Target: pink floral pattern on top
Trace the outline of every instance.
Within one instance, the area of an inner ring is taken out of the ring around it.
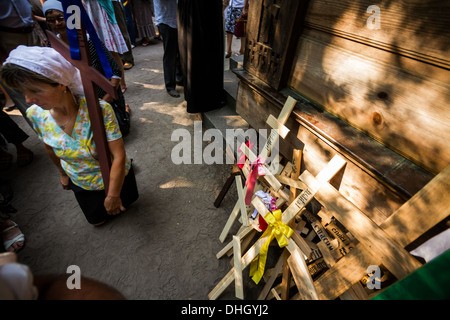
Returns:
[[[104,186],[97,153],[85,98],[83,96],[80,100],[78,113],[71,136],[63,131],[57,124],[51,115],[49,110],[45,110],[37,105],[30,106],[27,110],[27,117],[31,120],[33,127],[37,133],[40,140],[51,147],[52,147],[57,157],[61,159],[61,165],[74,184],[86,190],[103,190]],[[100,101],[100,106],[102,110],[107,141],[114,141],[123,138],[112,107],[104,101]],[[131,162],[126,157],[125,174],[127,174],[131,166]]]

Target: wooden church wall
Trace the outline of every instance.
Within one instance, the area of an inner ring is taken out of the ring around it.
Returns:
[[[308,99],[434,174],[440,173],[450,162],[450,57],[450,1],[415,0],[411,1],[380,1],[373,7],[373,1],[313,0],[307,6],[303,32],[298,42],[295,60],[288,82],[288,86]]]
[[[367,19],[372,15],[365,11],[372,4],[367,1],[275,0],[250,1],[247,44],[243,69],[235,71],[240,80],[235,110],[255,129],[270,128],[265,122],[270,114],[277,115],[289,94],[299,101],[286,125],[291,131],[286,139],[280,142],[280,153],[290,160],[293,148],[303,148],[302,168],[316,175],[336,153],[348,160],[344,173],[333,182],[335,187],[374,221],[379,224],[428,182],[449,163],[449,92],[448,61],[445,52],[448,48],[447,35],[449,15],[443,16],[450,1],[423,1],[425,8],[436,8],[424,19],[425,9],[412,18],[425,28],[415,28],[412,22],[407,24],[405,15],[411,12],[400,6],[408,3],[422,9],[420,1],[379,1],[382,30],[365,30]],[[425,36],[420,47],[412,35],[433,35],[429,41],[430,51]],[[431,21],[434,15],[436,22]]]
[[[328,113],[319,111],[305,101],[299,100],[291,117],[286,124],[290,131],[287,137],[279,142],[280,153],[291,162],[294,149],[302,149],[302,161],[301,170],[307,170],[315,176],[337,153],[348,161],[342,175],[330,182],[337,189],[376,223],[380,224],[396,210],[407,200],[431,180],[433,176],[401,156],[369,138],[354,128],[345,124]],[[236,110],[253,128],[271,130],[266,121],[270,114],[277,115],[285,99],[282,93],[271,91],[266,85],[256,78],[244,72],[237,72],[241,80],[239,85]]]

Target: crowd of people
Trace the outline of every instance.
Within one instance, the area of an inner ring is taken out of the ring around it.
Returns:
[[[177,85],[183,87],[188,113],[201,113],[222,107],[226,103],[223,87],[223,59],[229,55],[233,30],[231,26],[239,15],[246,13],[248,1],[192,0],[80,0],[99,38],[86,34],[93,68],[109,79],[117,91],[117,97],[113,97],[98,86],[97,90],[111,161],[108,191],[105,187],[92,130],[79,70],[54,49],[45,32],[53,32],[63,43],[70,44],[63,3],[59,0],[5,0],[0,2],[0,89],[0,174],[12,166],[14,157],[8,150],[8,144],[15,144],[17,166],[27,166],[33,161],[33,152],[23,145],[28,136],[9,116],[4,109],[17,108],[33,128],[59,173],[62,187],[72,191],[87,221],[94,226],[102,225],[113,216],[122,212],[139,197],[132,164],[126,153],[123,139],[130,130],[130,106],[126,103],[125,93],[127,89],[125,71],[134,67],[133,49],[138,43],[144,47],[161,40],[164,51],[162,65],[166,92],[172,97],[180,98]],[[9,218],[9,214],[16,211],[11,205],[14,193],[9,183],[0,176],[0,241],[0,251],[16,252],[24,248],[25,238],[18,225]],[[227,24],[227,53],[224,49],[224,16]],[[113,75],[103,67],[105,58]]]

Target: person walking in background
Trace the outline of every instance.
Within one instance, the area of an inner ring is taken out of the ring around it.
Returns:
[[[222,12],[222,0],[178,0],[178,35],[180,58],[184,80],[184,95],[187,102],[187,113],[198,113],[210,111],[221,107],[225,105],[225,93],[223,88],[224,78],[224,36]]]
[[[47,37],[45,33],[45,30],[49,30],[48,26],[46,25],[44,16],[42,10],[42,5],[40,0],[28,0],[31,6],[32,10],[32,17],[35,22],[34,25],[34,31],[40,40],[40,45],[45,47],[48,41]]]
[[[136,38],[134,21],[132,14],[132,4],[131,0],[121,0],[122,5],[123,5],[126,22],[127,28],[130,38],[131,43],[133,49],[136,45]]]
[[[38,46],[40,45],[40,41],[37,35],[33,32],[34,28],[34,21],[32,17],[32,12],[30,3],[26,0],[1,0],[0,5],[0,62],[3,62],[6,58],[11,50],[15,49],[19,45]]]
[[[128,51],[119,55],[123,61],[123,66],[124,70],[130,70],[134,65],[134,58],[132,52],[132,48],[130,36],[127,28],[127,24],[125,15],[124,8],[120,0],[112,0],[115,16],[119,27],[128,49]]]
[[[132,0],[132,10],[136,27],[137,34],[137,38],[141,38],[141,46],[149,46],[151,38],[156,37],[156,33],[153,21],[153,0]]]
[[[0,66],[12,50],[20,45],[35,46],[40,45],[40,41],[34,32],[34,21],[32,17],[32,11],[30,3],[26,0],[2,0],[0,4]],[[19,166],[24,166],[30,163],[33,159],[33,152],[24,146],[23,143],[29,136],[3,111],[4,104],[9,97],[23,114],[28,106],[23,100],[23,95],[19,92],[5,88],[4,84],[0,80],[0,101],[3,102],[0,109],[0,132],[7,141],[15,145],[17,153],[17,162]],[[7,168],[12,159],[12,155],[1,147],[0,149],[0,168]]]
[[[83,3],[88,14],[95,28],[100,39],[111,53],[122,71],[122,74],[120,83],[123,94],[127,89],[125,78],[123,62],[119,55],[128,51],[126,43],[117,22],[114,11],[114,8],[111,0],[83,0]]]
[[[170,96],[178,98],[180,95],[176,90],[176,84],[182,84],[183,80],[180,62],[178,44],[177,21],[177,0],[154,0],[155,19],[155,23],[158,27],[163,41],[164,53],[163,60],[163,64],[165,87]]]
[[[248,11],[248,0],[230,0],[227,8],[225,12],[225,25],[226,37],[227,43],[226,58],[230,58],[232,54],[232,42],[236,23],[236,19],[238,19],[242,15],[246,15]],[[245,48],[245,37],[240,37],[241,45],[239,54],[244,54]]]

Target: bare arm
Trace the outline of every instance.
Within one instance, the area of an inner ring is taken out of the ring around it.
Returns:
[[[120,196],[121,191],[125,177],[125,164],[126,154],[123,140],[122,138],[117,140],[108,142],[108,146],[110,150],[112,157],[112,163],[110,173],[110,183],[108,192],[106,197],[104,203],[105,208],[108,214],[113,215],[120,213],[120,211],[125,211]]]
[[[247,15],[248,13],[249,0],[245,0],[244,5],[244,7],[242,13],[243,15]]]

